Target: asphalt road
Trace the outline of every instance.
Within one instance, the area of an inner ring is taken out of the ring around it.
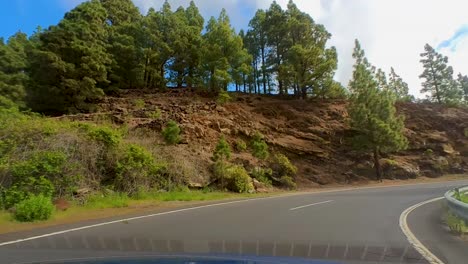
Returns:
[[[381,188],[364,188],[364,189],[303,194],[235,202],[169,212],[147,217],[87,228],[6,245],[0,247],[0,263],[11,263],[40,262],[65,259],[114,256],[130,256],[154,254],[188,253],[193,254],[219,253],[268,256],[288,256],[337,261],[341,263],[427,263],[423,257],[410,246],[399,225],[400,214],[407,208],[422,201],[441,196],[448,190],[456,186],[468,185],[468,181],[451,182]],[[446,263],[465,263],[468,258],[468,248],[466,242],[453,237],[441,224],[440,215],[443,209],[439,201],[417,209],[408,217],[408,225],[417,237],[435,254]],[[31,233],[22,233],[0,236],[0,246],[4,242],[59,231],[68,227],[61,227],[56,229],[38,230]]]

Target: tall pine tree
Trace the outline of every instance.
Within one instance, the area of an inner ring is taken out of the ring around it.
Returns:
[[[422,85],[423,87],[420,93],[429,93],[428,98],[432,101],[434,101],[440,104],[453,104],[458,102],[460,98],[460,95],[453,77],[453,70],[451,66],[448,66],[448,58],[437,52],[429,44],[425,44],[425,52],[421,54],[421,62],[424,68],[424,72],[420,76],[420,78],[425,80]]]
[[[108,85],[107,74],[108,67],[111,62],[111,56],[107,53],[106,44],[108,33],[107,12],[98,0],[92,0],[81,4],[66,14],[57,26],[52,26],[39,36],[39,47],[37,51],[32,52],[29,57],[30,63],[30,81],[28,87],[28,93],[29,103],[33,110],[49,114],[70,113],[94,110],[94,102],[104,94],[100,87]]]
[[[356,39],[356,44],[353,55],[356,61],[352,79],[349,84],[351,92],[351,100],[349,108],[350,120],[351,127],[356,133],[353,139],[353,145],[360,150],[373,153],[374,165],[376,171],[376,175],[379,180],[383,178],[380,162],[381,154],[405,149],[407,146],[407,140],[403,134],[404,124],[403,116],[397,116],[395,106],[395,97],[391,91],[379,89],[379,82],[374,69],[367,60],[359,42]]]

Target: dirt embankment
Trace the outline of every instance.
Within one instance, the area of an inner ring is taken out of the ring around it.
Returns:
[[[161,153],[169,155],[183,163],[189,182],[194,185],[204,185],[209,182],[211,158],[215,146],[221,134],[224,134],[232,145],[239,139],[249,142],[252,135],[257,131],[263,134],[272,152],[280,152],[286,154],[299,169],[296,180],[300,187],[310,187],[335,183],[346,183],[369,180],[374,177],[371,156],[353,151],[349,141],[353,133],[347,124],[347,101],[316,101],[290,100],[264,96],[236,95],[233,102],[219,105],[211,99],[183,91],[174,91],[166,94],[145,94],[129,92],[118,97],[108,97],[101,103],[101,112],[97,114],[68,117],[73,119],[88,120],[105,117],[118,124],[125,124],[144,141],[144,137],[156,137],[168,120],[175,120],[180,124],[183,132],[183,143],[174,147],[161,147]],[[386,179],[407,179],[422,176],[435,177],[449,173],[464,173],[468,168],[468,110],[464,108],[452,108],[431,104],[402,103],[397,106],[399,112],[406,116],[406,126],[405,133],[409,140],[409,148],[405,151],[384,157],[382,161]],[[263,163],[246,152],[234,154],[231,161],[242,164],[248,169]],[[154,143],[163,142],[158,139],[153,139]]]

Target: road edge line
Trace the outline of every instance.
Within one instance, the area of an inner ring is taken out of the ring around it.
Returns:
[[[420,207],[424,205],[444,199],[444,197],[435,198],[425,201],[421,202],[410,207],[403,211],[400,217],[399,222],[400,228],[406,237],[412,247],[416,249],[430,264],[445,264],[426,247],[422,243],[414,234],[410,229],[407,222],[407,218],[411,212]]]

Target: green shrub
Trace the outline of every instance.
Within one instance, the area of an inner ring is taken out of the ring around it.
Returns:
[[[230,159],[231,155],[231,150],[230,146],[223,135],[222,135],[219,140],[217,146],[216,144],[215,150],[213,156],[213,160],[217,161],[218,160],[223,159],[221,160],[226,160]]]
[[[425,150],[424,153],[425,156],[432,157],[434,153],[435,152],[431,149],[429,148]]]
[[[13,215],[15,220],[23,222],[41,221],[49,219],[51,217],[54,210],[54,206],[51,200],[51,198],[43,195],[37,195],[39,196],[32,195],[27,199],[17,204]]]
[[[273,174],[273,171],[269,168],[255,167],[251,172],[251,176],[260,182],[266,185],[266,186],[270,186],[272,185],[272,181],[271,178]]]
[[[467,137],[468,137],[468,128],[465,128],[464,131],[464,136]]]
[[[241,166],[237,166],[233,165],[235,166],[230,166],[226,171],[228,176],[229,182],[228,189],[231,191],[241,193],[246,193],[254,190],[254,187],[251,179],[246,170]]]
[[[227,91],[221,90],[218,95],[217,100],[218,103],[222,105],[223,104],[230,102],[232,99],[228,92]]]
[[[37,178],[31,177],[27,177],[21,180],[16,182],[9,188],[3,190],[0,194],[0,198],[2,201],[3,208],[8,209],[25,200],[32,196],[37,195],[42,195],[46,197],[52,197],[54,193],[54,187],[52,183],[47,179],[43,176]]]
[[[241,139],[240,139],[236,141],[235,146],[236,150],[239,152],[243,152],[247,150],[247,144]]]
[[[254,186],[250,177],[246,170],[241,166],[232,165],[222,160],[218,160],[214,165],[214,175],[219,184],[222,189],[226,188],[231,191],[236,192],[243,193],[248,192],[254,190]]]
[[[177,123],[176,122],[171,120],[171,121],[168,122],[167,126],[163,129],[162,134],[165,141],[169,144],[178,144],[180,141],[180,133],[181,131]]]
[[[282,176],[292,176],[296,175],[297,171],[297,167],[290,162],[290,161],[285,155],[281,154],[276,154],[274,158],[274,162],[272,165],[275,171],[275,174]]]
[[[113,129],[106,127],[96,127],[98,128],[91,129],[91,130],[88,134],[92,139],[103,144],[108,147],[115,147],[119,145],[122,137],[120,133]]]
[[[297,186],[292,177],[286,176],[284,176],[280,178],[280,182],[282,186],[286,187],[288,189],[293,190],[297,188]]]
[[[468,232],[468,226],[466,222],[462,219],[461,219],[452,213],[453,212],[448,211],[447,213],[446,211],[445,221],[450,230],[458,234],[463,234],[466,232]]]
[[[165,170],[165,165],[156,163],[153,156],[148,151],[137,145],[128,145],[126,148],[120,151],[121,153],[118,159],[115,170],[116,176],[113,182],[114,187],[117,191],[121,191],[126,193],[132,195],[138,192],[141,186],[145,186],[149,188],[154,187],[159,187],[166,184],[162,176]]]
[[[135,99],[133,103],[135,108],[137,109],[141,109],[145,108],[145,106],[146,104],[144,100],[140,99]]]
[[[252,152],[253,156],[254,156],[260,159],[267,159],[269,155],[268,146],[264,140],[264,138],[262,134],[261,134],[257,131],[253,137],[251,144]]]
[[[156,109],[155,111],[148,113],[148,117],[154,119],[160,119],[162,115],[161,111],[159,110],[161,109]]]

